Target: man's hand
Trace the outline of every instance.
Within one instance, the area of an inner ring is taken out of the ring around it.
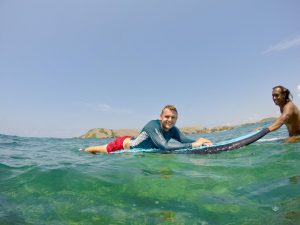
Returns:
[[[195,148],[193,147],[204,146],[210,146],[214,144],[209,140],[204,138],[200,138],[196,140],[196,141],[192,143],[192,147]]]

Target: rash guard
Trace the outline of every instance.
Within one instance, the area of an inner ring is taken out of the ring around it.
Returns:
[[[190,139],[183,135],[178,128],[174,126],[170,130],[166,131],[161,127],[161,125],[160,120],[153,120],[151,121],[145,125],[138,137],[130,142],[131,148],[137,148],[150,149],[154,148],[164,150],[174,150],[184,148],[191,148],[193,140]],[[168,143],[172,139],[176,140],[176,142]]]

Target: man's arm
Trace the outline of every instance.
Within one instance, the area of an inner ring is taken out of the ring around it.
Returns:
[[[176,127],[175,126],[176,132],[176,133],[174,137],[174,139],[182,143],[191,143],[193,148],[196,147],[204,145],[212,145],[212,142],[209,140],[204,138],[200,138],[195,141],[188,138]]]
[[[269,126],[268,128],[270,131],[270,132],[274,131],[278,129],[287,121],[288,121],[291,116],[292,112],[292,105],[290,104],[288,104],[284,107],[283,112],[277,119],[276,119],[274,123]]]
[[[172,128],[175,129],[175,133],[173,139],[177,140],[178,142],[185,143],[191,143],[195,141],[191,139],[190,139],[183,134],[177,127]]]

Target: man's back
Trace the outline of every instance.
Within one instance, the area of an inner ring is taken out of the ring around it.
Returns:
[[[291,101],[284,106],[283,110],[283,114],[287,113],[289,116],[284,123],[287,127],[289,134],[289,136],[293,136],[300,135],[300,112],[296,105]]]

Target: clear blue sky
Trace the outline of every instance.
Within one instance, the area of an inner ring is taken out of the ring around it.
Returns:
[[[286,86],[294,94],[294,102],[300,107],[300,2],[296,0],[262,0],[243,1],[231,0],[227,1],[203,0],[154,0],[148,1],[132,0],[0,0],[0,133],[23,136],[52,137],[74,137],[83,134],[91,128],[102,127],[114,129],[121,128],[141,128],[149,120],[158,118],[161,108],[166,104],[175,104],[179,111],[179,119],[177,123],[178,127],[194,125],[205,126],[229,125],[255,121],[266,117],[279,115],[278,108],[272,101],[271,96],[272,87],[279,84]]]

